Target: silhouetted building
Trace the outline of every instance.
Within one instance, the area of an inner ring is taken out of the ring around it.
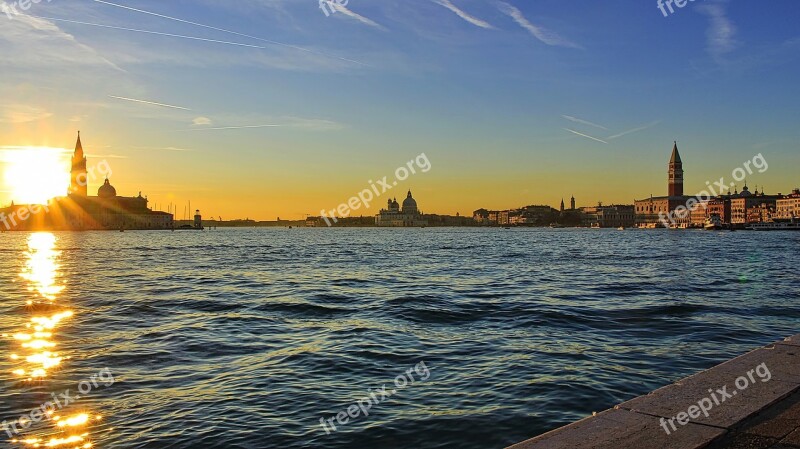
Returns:
[[[396,199],[388,200],[387,209],[381,209],[375,218],[375,224],[380,227],[415,227],[426,226],[427,222],[419,210],[410,190],[409,189],[407,196],[402,205],[402,209]]]
[[[132,230],[169,229],[173,228],[173,214],[152,211],[148,207],[148,199],[140,194],[136,197],[119,197],[107,177],[98,191],[97,196],[88,196],[88,183],[87,162],[79,134],[71,161],[71,180],[67,196],[52,199],[44,206],[27,206],[23,209],[12,204],[12,208],[8,208],[15,220],[30,211],[30,216],[19,220],[13,229],[24,230],[106,230],[127,229]]]

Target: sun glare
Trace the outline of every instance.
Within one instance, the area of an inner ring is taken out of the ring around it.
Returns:
[[[12,199],[19,204],[46,204],[49,199],[58,196],[64,196],[67,192],[70,180],[68,158],[63,149],[44,147],[27,147],[14,150],[7,150],[3,157],[6,167],[4,174],[4,181],[6,189],[10,191]]]

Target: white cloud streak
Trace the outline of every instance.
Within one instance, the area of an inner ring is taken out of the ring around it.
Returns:
[[[433,2],[442,6],[448,9],[454,13],[467,22],[478,27],[485,29],[493,29],[494,27],[486,21],[479,19],[469,14],[457,7],[449,0],[432,0]]]
[[[609,129],[601,125],[578,118],[577,118],[573,116],[566,115],[562,115],[562,119],[563,118],[567,120],[586,125],[594,127],[605,130]]]
[[[354,60],[333,55],[282,42],[276,41],[234,31],[187,20],[127,6],[103,0],[92,0],[95,2],[139,13],[153,16],[191,25],[248,38],[275,45],[336,59],[361,65],[367,65],[367,64]]]
[[[203,131],[224,130],[247,129],[264,128],[283,127],[288,125],[274,124],[265,124],[261,125],[249,125],[235,126],[213,127],[198,128],[177,130],[178,131]]]
[[[170,37],[221,44],[258,49],[265,49],[267,47],[236,42],[227,41],[190,36],[146,30],[137,29],[108,25],[86,22],[64,19],[45,17],[35,17],[39,19],[83,25],[88,26],[126,31]]]
[[[54,115],[53,113],[45,109],[40,107],[22,104],[14,104],[3,106],[0,110],[0,123],[4,123],[17,124],[33,122],[46,119]]]
[[[698,11],[708,16],[710,20],[710,26],[707,32],[707,50],[712,57],[719,63],[724,55],[734,50],[736,46],[735,36],[736,32],[736,28],[727,15],[726,8],[726,4],[722,2],[713,2],[698,6]]]
[[[627,135],[644,130],[648,129],[660,123],[662,121],[658,120],[645,125],[616,134],[607,138],[611,140]]]
[[[581,133],[577,131],[567,128],[562,128],[565,130],[572,133],[595,141],[600,142],[604,144],[608,144],[609,143],[605,141],[598,138],[593,137],[589,135]]]
[[[130,98],[110,95],[108,96],[111,98],[143,104],[152,105],[162,107],[182,110],[191,111],[191,109],[179,106],[172,105],[161,103],[144,100]]]
[[[538,40],[548,45],[572,48],[583,48],[578,45],[540,26],[535,25],[526,18],[519,9],[514,6],[501,1],[497,3],[500,11],[512,18],[517,24],[526,30]]]
[[[346,16],[356,20],[367,25],[371,26],[384,31],[388,30],[383,26],[370,19],[352,11],[345,6],[336,2],[332,2],[328,4],[333,8],[334,8],[336,12],[340,12]]]

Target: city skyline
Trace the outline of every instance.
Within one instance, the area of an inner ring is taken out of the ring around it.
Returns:
[[[31,153],[29,147],[48,147],[65,169],[65,189],[75,132],[81,128],[88,158],[108,161],[114,170],[114,185],[126,192],[146,191],[152,204],[191,204],[222,218],[297,219],[336,207],[370,180],[382,177],[423,151],[436,168],[398,184],[390,195],[402,198],[409,188],[424,199],[426,212],[464,215],[480,207],[507,208],[543,203],[557,208],[562,198],[577,197],[579,205],[630,204],[637,198],[664,195],[664,152],[678,139],[686,166],[686,194],[692,194],[760,152],[772,164],[769,172],[748,177],[748,185],[766,186],[767,191],[788,193],[798,182],[792,168],[800,164],[800,138],[793,119],[798,37],[789,19],[798,9],[789,0],[760,5],[713,1],[691,4],[664,18],[654,2],[631,5],[593,4],[577,10],[552,1],[534,5],[511,2],[351,2],[327,18],[314,2],[247,2],[237,5],[134,2],[120,3],[65,1],[35,4],[11,18],[2,16],[0,58],[9,71],[0,88],[0,169],[6,176],[21,152]],[[0,205],[8,205],[16,193],[6,180],[0,187]],[[103,179],[89,181],[89,191],[97,190]],[[381,206],[374,204],[363,215],[376,215]]]

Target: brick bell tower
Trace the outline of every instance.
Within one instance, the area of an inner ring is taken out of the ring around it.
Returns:
[[[70,184],[69,195],[83,196],[84,197],[88,196],[87,160],[84,154],[80,138],[80,131],[78,131],[78,135],[75,150],[71,160],[71,180]]]
[[[677,142],[675,142],[669,164],[668,177],[668,196],[684,196],[684,171],[683,171],[681,158],[677,146]]]

